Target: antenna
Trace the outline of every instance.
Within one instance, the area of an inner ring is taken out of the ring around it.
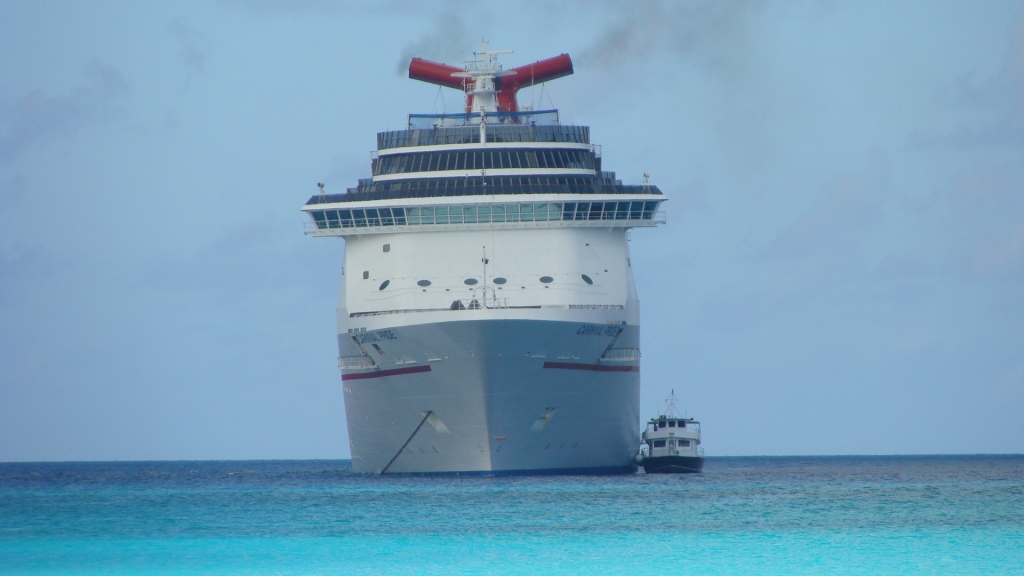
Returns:
[[[671,417],[679,417],[678,410],[676,406],[676,399],[673,388],[669,397],[665,401],[667,405],[666,410],[666,416]]]
[[[324,188],[325,184],[321,182],[317,184],[319,188],[319,192],[321,196],[325,196],[325,192]]]

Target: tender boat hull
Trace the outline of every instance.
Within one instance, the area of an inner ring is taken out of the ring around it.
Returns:
[[[700,473],[703,469],[705,458],[698,456],[681,456],[674,455],[670,456],[648,457],[643,459],[642,464],[646,473]]]

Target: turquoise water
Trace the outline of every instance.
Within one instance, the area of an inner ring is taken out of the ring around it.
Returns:
[[[1024,456],[953,457],[709,458],[703,475],[583,477],[383,477],[352,474],[346,461],[189,462],[0,464],[0,574],[533,574],[537,573],[700,574],[1024,574]]]

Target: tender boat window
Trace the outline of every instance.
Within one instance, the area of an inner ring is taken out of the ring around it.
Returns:
[[[431,281],[425,279],[423,280],[418,280],[417,285],[422,287],[426,287],[431,285]]]
[[[583,281],[589,285],[593,285],[593,281],[591,277],[590,277],[586,274],[581,274],[581,279],[582,277]]]
[[[381,291],[387,288],[390,283],[390,280],[386,280],[380,284],[379,289]]]
[[[493,283],[501,285],[506,283],[507,282],[506,278],[502,277],[497,277],[493,278]]]
[[[464,284],[469,285],[476,285],[478,282],[478,280],[474,278],[469,278],[464,280]]]

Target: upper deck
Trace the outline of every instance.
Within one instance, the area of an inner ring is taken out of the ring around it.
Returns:
[[[409,114],[407,128],[403,130],[381,132],[377,134],[377,148],[380,153],[396,148],[473,144],[480,144],[482,133],[488,143],[561,143],[590,144],[589,128],[585,126],[564,125],[560,124],[557,110],[484,113],[484,133],[480,128],[481,114]]]
[[[409,114],[405,129],[377,133],[377,149],[371,153],[371,177],[360,179],[358,185],[342,194],[326,194],[321,184],[321,193],[310,198],[302,209],[310,215],[307,234],[344,236],[406,231],[457,229],[586,226],[625,228],[656,225],[665,221],[657,216],[665,195],[645,179],[643,185],[624,185],[613,173],[602,170],[601,147],[591,143],[589,127],[561,124],[558,110],[519,110],[514,93],[520,88],[573,73],[568,55],[503,72],[494,57],[501,52],[475,52],[481,59],[462,70],[415,59],[410,68],[410,77],[466,90],[467,102],[465,113]]]

